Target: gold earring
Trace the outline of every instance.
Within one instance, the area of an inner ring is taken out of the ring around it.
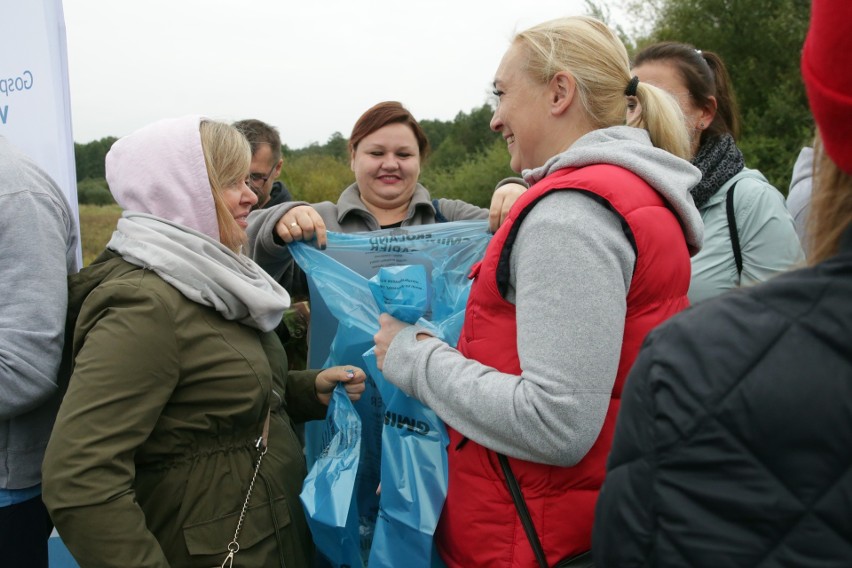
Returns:
[[[700,122],[699,125],[699,129],[703,130],[705,127],[704,123],[702,122]]]

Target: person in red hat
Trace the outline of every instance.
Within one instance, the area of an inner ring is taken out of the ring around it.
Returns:
[[[802,57],[802,73],[818,130],[811,220],[811,265],[749,289],[735,290],[674,317],[650,333],[627,380],[604,484],[597,504],[593,540],[595,566],[777,567],[786,566],[849,567],[852,557],[852,305],[852,75],[846,72],[852,64],[852,1],[813,0],[810,26]]]

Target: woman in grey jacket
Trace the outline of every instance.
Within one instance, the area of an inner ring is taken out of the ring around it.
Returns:
[[[804,257],[794,225],[782,195],[759,171],[746,168],[743,157],[735,141],[739,132],[739,117],[729,76],[722,60],[712,52],[700,51],[684,43],[662,42],[647,47],[635,55],[633,73],[643,82],[651,83],[669,92],[678,101],[691,133],[692,163],[702,171],[702,180],[690,190],[705,225],[704,247],[692,260],[692,279],[689,292],[690,302],[695,303],[720,294],[728,289],[764,281],[804,262]],[[633,117],[634,101],[628,108],[628,121]]]
[[[524,188],[514,187],[498,188],[493,197],[490,211],[459,200],[445,199],[432,199],[427,189],[418,182],[422,160],[429,154],[429,143],[424,131],[410,112],[397,102],[382,102],[367,110],[356,122],[349,140],[351,165],[356,181],[342,192],[337,203],[327,202],[313,204],[297,201],[285,203],[273,208],[254,212],[251,216],[248,231],[252,258],[266,270],[293,295],[307,294],[304,277],[287,250],[288,242],[317,239],[317,246],[325,247],[327,230],[345,233],[370,231],[401,226],[419,226],[438,222],[490,218],[491,230],[495,230]]]
[[[252,258],[286,288],[297,301],[309,299],[306,278],[291,256],[287,245],[294,241],[309,241],[315,238],[318,246],[325,247],[327,231],[349,233],[371,231],[402,226],[418,226],[444,221],[490,219],[490,229],[495,231],[517,198],[526,189],[519,186],[497,188],[493,195],[490,211],[460,200],[448,199],[432,199],[427,189],[418,182],[422,160],[429,154],[429,143],[425,133],[412,114],[398,102],[381,102],[369,109],[357,120],[349,139],[351,165],[356,181],[342,192],[336,204],[329,201],[315,204],[293,201],[251,214],[248,232]],[[308,327],[309,310],[306,303],[300,302],[295,306],[301,312],[285,315],[289,330],[277,329],[292,359],[306,358],[307,349],[305,331]],[[302,361],[295,365],[304,368]]]

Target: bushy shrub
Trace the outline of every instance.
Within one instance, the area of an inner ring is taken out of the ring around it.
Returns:
[[[463,200],[469,203],[483,207],[489,207],[495,184],[504,178],[517,175],[509,167],[509,155],[504,141],[501,139],[494,142],[483,152],[474,155],[457,167],[449,169],[432,169],[427,165],[421,176],[421,183],[429,189],[432,196]]]
[[[77,183],[78,203],[82,204],[97,205],[113,205],[116,203],[108,188],[105,179],[97,179],[87,178]]]
[[[324,201],[336,202],[341,192],[348,186],[354,182],[354,175],[350,169],[348,164],[337,158],[328,155],[312,154],[303,154],[285,158],[283,169],[282,178],[296,200],[305,201],[309,203],[316,203]]]

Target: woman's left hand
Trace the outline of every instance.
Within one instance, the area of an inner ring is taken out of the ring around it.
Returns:
[[[337,366],[321,370],[316,378],[315,386],[317,397],[323,404],[328,405],[331,399],[331,394],[338,383],[344,383],[346,391],[350,400],[355,401],[359,400],[365,389],[366,374],[362,369],[352,366]]]
[[[410,325],[401,321],[386,313],[381,313],[379,320],[380,328],[379,332],[374,335],[376,361],[379,370],[383,370],[384,359],[391,343],[398,333]]]

